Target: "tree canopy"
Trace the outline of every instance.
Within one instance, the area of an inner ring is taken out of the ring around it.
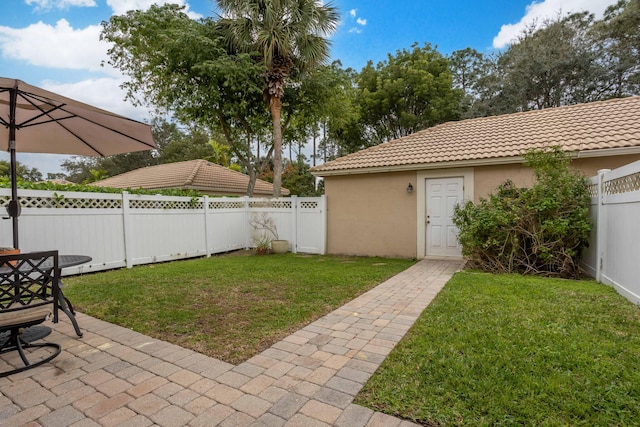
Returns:
[[[402,137],[431,126],[444,122],[458,119],[462,91],[452,88],[452,77],[448,60],[429,44],[421,47],[414,43],[411,50],[401,50],[376,66],[370,61],[357,78],[358,91],[357,100],[361,113],[361,118],[365,133],[364,139],[375,144]]]
[[[640,0],[621,0],[616,4],[610,7],[601,20],[595,20],[594,16],[583,12],[557,17],[529,27],[504,51],[495,55],[484,55],[472,49],[465,49],[451,53],[450,60],[456,86],[466,91],[462,106],[464,118],[500,114],[574,104],[640,94],[640,4]]]
[[[16,175],[19,180],[30,181],[39,181],[43,179],[42,174],[37,168],[30,168],[29,166],[25,165],[20,162],[16,162]],[[4,160],[0,160],[0,177],[4,177],[11,178],[11,166],[9,161]]]
[[[252,0],[217,0],[217,4],[225,18],[221,20],[222,33],[233,48],[240,52],[257,53],[258,63],[266,68],[266,80],[264,89],[272,119],[273,129],[274,196],[279,197],[281,193],[282,177],[282,135],[281,120],[282,100],[288,79],[295,73],[304,72],[327,60],[329,56],[329,43],[326,37],[333,32],[339,21],[337,9],[330,4],[319,3],[315,0],[284,0],[274,1]]]
[[[321,44],[316,32],[330,29],[331,24],[317,22],[319,18],[333,19],[333,9],[328,6],[320,7],[313,2],[314,8],[304,2],[275,2],[288,11],[297,6],[314,15],[289,23],[299,26],[300,33],[295,40],[290,40],[292,52],[280,45],[271,63],[264,61],[253,45],[243,45],[248,41],[229,37],[245,12],[243,9],[231,11],[225,16],[237,18],[191,20],[178,5],[151,6],[147,11],[130,11],[125,15],[113,17],[103,24],[102,38],[113,44],[109,52],[109,63],[123,72],[129,79],[124,85],[129,99],[136,103],[150,104],[163,112],[169,112],[181,122],[203,126],[212,135],[222,138],[250,178],[248,194],[252,194],[256,176],[262,171],[273,154],[275,165],[282,151],[281,147],[271,143],[264,157],[260,155],[260,145],[268,141],[269,117],[273,125],[281,126],[280,117],[284,117],[285,127],[299,110],[314,102],[300,103],[293,97],[286,99],[282,91],[268,95],[265,76],[273,76],[276,59],[284,54],[291,55],[292,66],[283,77],[282,83],[291,82],[293,88],[299,87],[304,68],[323,58],[325,50],[314,48],[312,43]],[[278,120],[274,121],[264,101],[265,93],[268,100],[278,103]],[[244,7],[244,2],[226,2],[225,8]],[[172,150],[167,149],[159,154],[161,158]],[[281,136],[272,142],[282,144]]]

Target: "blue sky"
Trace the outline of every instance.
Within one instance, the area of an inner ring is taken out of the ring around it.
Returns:
[[[600,17],[607,6],[614,4],[616,0],[489,0],[482,1],[463,0],[337,0],[332,3],[340,9],[341,24],[332,36],[332,59],[340,59],[344,67],[351,67],[359,71],[370,59],[375,63],[385,60],[388,54],[411,46],[414,42],[434,44],[442,54],[448,54],[455,50],[471,47],[485,53],[505,47],[527,24],[573,11],[588,10]],[[161,0],[2,0],[3,9],[0,15],[0,76],[20,79],[27,82],[138,120],[145,120],[149,116],[144,109],[133,107],[122,100],[124,94],[117,88],[123,78],[117,70],[100,66],[101,61],[106,59],[107,44],[99,41],[100,22],[133,8],[147,9],[151,3],[165,3]],[[21,153],[18,160],[43,172],[59,172],[62,156]],[[215,15],[215,2],[211,0],[174,0],[170,2],[186,5],[188,14],[195,18]],[[8,155],[1,151],[0,159],[8,159]]]

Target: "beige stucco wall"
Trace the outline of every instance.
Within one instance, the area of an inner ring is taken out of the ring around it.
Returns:
[[[474,197],[474,201],[478,202],[480,197],[485,197],[492,192],[502,183],[507,179],[511,179],[518,187],[526,187],[532,185],[533,181],[533,169],[527,168],[520,164],[509,164],[507,165],[483,166],[474,168],[475,186]],[[597,175],[597,171],[601,169],[615,169],[640,159],[640,154],[638,155],[625,155],[594,158],[580,158],[572,161],[572,166],[582,171],[586,177],[591,177]]]
[[[575,159],[572,163],[573,166],[582,170],[586,177],[591,177],[597,175],[597,171],[601,169],[615,169],[638,160],[640,160],[640,154],[635,154],[631,155],[625,155],[613,156],[598,158],[585,158]]]
[[[462,176],[464,180],[464,199],[478,201],[480,197],[485,197],[508,178],[518,186],[530,186],[533,182],[533,171],[519,164],[501,165],[388,173],[360,174],[325,177],[325,193],[327,197],[327,252],[333,254],[413,258],[425,256],[425,222],[416,220],[425,216],[425,179]],[[597,158],[575,159],[572,164],[589,177],[596,175],[599,169],[614,169],[640,159],[640,154]],[[412,194],[407,194],[406,187],[410,181],[415,189]]]
[[[416,256],[416,172],[411,172],[373,174],[325,177],[325,193],[327,197],[327,252],[334,254],[412,258]],[[410,181],[414,187],[414,191],[410,194],[405,191]]]
[[[529,186],[533,181],[533,174],[531,169],[526,168],[519,164],[511,164],[507,165],[483,166],[474,168],[474,202],[478,202],[481,197],[487,197],[489,193],[493,192],[497,187],[508,179],[512,180],[516,186],[520,187]]]

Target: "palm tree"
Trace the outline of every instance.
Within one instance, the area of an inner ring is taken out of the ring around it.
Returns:
[[[216,0],[222,17],[220,23],[225,35],[232,46],[239,51],[256,53],[267,70],[265,93],[273,124],[274,172],[274,197],[281,196],[282,173],[282,133],[280,117],[286,80],[294,72],[302,72],[322,63],[328,59],[330,43],[326,37],[334,31],[339,21],[339,12],[331,3],[323,4],[317,0]]]

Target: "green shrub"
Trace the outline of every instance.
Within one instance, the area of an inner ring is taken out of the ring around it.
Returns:
[[[525,155],[525,165],[533,168],[536,182],[531,188],[518,188],[509,180],[502,184],[486,199],[482,199],[476,204],[469,202],[455,210],[454,221],[459,229],[459,238],[464,254],[476,268],[493,272],[514,272],[526,274],[541,274],[575,278],[581,274],[579,263],[583,250],[587,247],[591,227],[588,210],[590,199],[586,177],[569,166],[570,156],[557,147],[547,151],[533,150]]]
[[[89,184],[77,184],[73,183],[67,184],[60,184],[47,181],[37,182],[26,181],[18,179],[17,186],[20,189],[55,191],[84,192],[95,193],[104,193],[119,194],[125,191],[131,194],[154,195],[176,196],[195,197],[201,197],[203,193],[193,190],[171,189],[153,189],[131,188],[124,189],[120,188],[102,187]],[[11,188],[11,181],[10,177],[0,176],[0,188]]]

